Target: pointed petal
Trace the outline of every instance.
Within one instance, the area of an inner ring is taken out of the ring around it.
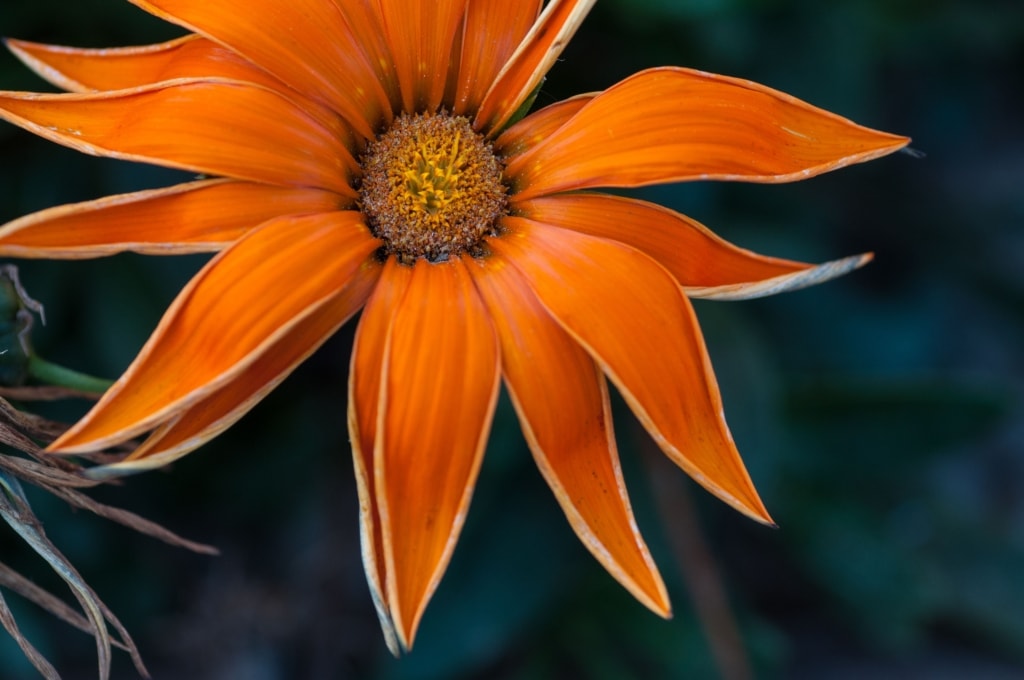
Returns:
[[[660,68],[640,72],[603,92],[542,144],[509,161],[506,172],[523,198],[561,191],[603,186],[625,187],[678,181],[715,179],[773,183],[798,180],[894,152],[909,143],[907,138],[871,130],[790,96],[749,81],[678,68]]]
[[[356,197],[346,180],[355,171],[356,163],[342,141],[348,136],[340,123],[338,130],[325,129],[278,95],[266,89],[234,82],[180,80],[147,87],[97,94],[43,94],[0,92],[0,117],[45,138],[88,154],[152,163],[196,172],[276,184],[320,187],[351,197]]]
[[[104,479],[155,469],[177,460],[196,449],[234,424],[277,386],[301,363],[319,347],[364,304],[379,276],[381,267],[375,258],[366,259],[359,250],[338,252],[338,257],[355,257],[353,276],[347,285],[337,294],[300,321],[283,335],[251,365],[223,387],[159,428],[122,462],[89,469],[88,476],[94,479]]]
[[[467,0],[434,0],[428,3],[403,0],[378,0],[391,53],[394,59],[402,96],[403,108],[408,113],[437,110],[444,94],[452,47],[466,11]]]
[[[353,34],[333,3],[322,0],[219,0],[215,2],[196,2],[192,0],[131,0],[138,6],[150,13],[221,43],[251,61],[298,91],[333,108],[361,135],[371,139],[376,127],[390,120],[390,105],[372,67],[360,48],[361,40]]]
[[[548,314],[519,272],[498,256],[475,262],[471,272],[493,320],[500,339],[503,376],[535,460],[581,541],[612,575],[643,604],[662,616],[671,615],[667,593],[633,517],[621,472],[612,427],[612,418],[604,376],[591,358]]]
[[[21,258],[92,258],[127,251],[156,255],[218,251],[261,223],[285,215],[328,212],[341,209],[350,201],[330,192],[316,189],[283,187],[221,179],[187,183],[166,188],[112,196],[93,201],[56,207],[30,214],[0,227],[0,255]]]
[[[486,92],[536,20],[542,3],[538,0],[519,0],[512,2],[477,1],[468,3],[461,53],[453,112],[458,115],[464,115],[477,109]]]
[[[463,261],[453,260],[440,265],[419,261],[414,267],[407,292],[395,309],[384,359],[374,456],[376,496],[381,523],[385,561],[387,599],[401,644],[409,649],[426,605],[447,566],[463,524],[483,453],[498,392],[500,356],[494,330]]]
[[[380,244],[363,225],[359,213],[348,211],[274,220],[253,231],[209,262],[175,300],[134,362],[85,417],[49,447],[52,452],[71,453],[98,450],[129,439],[179,415],[240,375],[292,328],[336,295]]]
[[[813,270],[814,265],[758,255],[728,243],[694,220],[660,206],[632,199],[593,193],[573,193],[548,196],[513,203],[517,215],[541,222],[620,242],[642,251],[662,264],[683,287],[741,286]]]
[[[590,94],[582,94],[550,105],[530,114],[522,120],[508,127],[496,140],[494,144],[496,150],[506,158],[523,153],[544,140],[570,119],[596,95]]]
[[[374,462],[378,414],[384,357],[395,308],[405,294],[412,276],[412,268],[398,265],[395,258],[389,258],[385,265],[378,285],[363,311],[356,334],[351,360],[348,399],[348,420],[360,508],[360,531],[363,562],[371,594],[389,650],[397,656],[401,651],[387,598],[384,547],[377,501]]]
[[[492,135],[497,133],[539,85],[597,0],[551,0],[537,21],[498,75],[484,97],[474,121],[474,128]]]
[[[724,419],[721,398],[692,308],[671,276],[652,259],[629,246],[511,216],[504,221],[508,232],[487,242],[495,253],[508,259],[525,275],[538,298],[564,329],[593,355],[665,454],[716,496],[759,522],[771,522],[742,463]]]
[[[814,286],[837,278],[860,268],[873,260],[873,253],[865,253],[823,263],[804,270],[777,276],[765,280],[705,287],[688,287],[683,290],[688,297],[723,301],[738,301],[770,296]]]
[[[328,129],[337,129],[336,113],[299,93],[236,53],[204,37],[193,34],[168,42],[137,47],[86,49],[8,40],[7,44],[14,54],[41,76],[59,87],[79,93],[137,88],[175,79],[223,79],[255,84],[273,91],[311,116]],[[355,148],[355,144],[347,143],[348,148]]]
[[[206,78],[215,77],[253,82],[275,89],[282,89],[282,83],[232,51],[205,38],[194,34],[158,44],[120,48],[78,48],[7,39],[7,46],[18,58],[42,77],[57,86],[73,92],[105,91],[127,89],[180,78]]]
[[[274,91],[330,130],[335,128],[337,114],[278,80],[244,57],[210,40],[194,34],[155,45],[90,49],[33,43],[20,40],[7,40],[7,47],[34,71],[58,87],[75,92],[124,90],[179,79],[213,79],[234,80],[257,85]]]

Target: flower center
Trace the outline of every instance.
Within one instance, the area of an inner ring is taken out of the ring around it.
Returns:
[[[436,114],[400,115],[386,132],[370,143],[362,160],[364,174],[360,189],[361,206],[371,232],[385,243],[386,250],[397,255],[402,262],[410,263],[420,257],[433,261],[441,261],[463,252],[476,252],[483,237],[497,234],[497,221],[506,210],[506,190],[501,181],[503,167],[489,144],[473,130],[465,117]]]

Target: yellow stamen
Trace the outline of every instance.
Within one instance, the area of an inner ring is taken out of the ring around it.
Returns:
[[[391,128],[369,145],[362,162],[364,173],[360,190],[362,208],[373,233],[385,242],[387,250],[406,262],[421,257],[434,261],[447,259],[450,255],[473,250],[485,236],[496,234],[498,220],[506,209],[506,190],[501,181],[502,166],[488,143],[474,132],[465,118],[442,114],[403,115],[396,118]]]

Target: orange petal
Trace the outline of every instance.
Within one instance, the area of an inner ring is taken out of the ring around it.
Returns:
[[[802,289],[823,283],[847,274],[873,261],[873,253],[865,253],[831,261],[799,271],[757,281],[702,287],[684,287],[684,292],[688,297],[721,301],[738,301],[770,296]]]
[[[591,94],[582,94],[550,105],[530,114],[522,120],[508,127],[494,142],[494,148],[506,158],[523,153],[545,139],[570,119],[595,96]]]
[[[328,191],[304,188],[278,187],[241,181],[220,179],[194,182],[161,189],[112,196],[93,201],[56,207],[30,214],[0,227],[0,252],[3,256],[25,258],[90,258],[128,251],[157,255],[217,251],[230,244],[258,225],[270,219],[290,214],[319,213],[340,209],[350,201]]]
[[[601,194],[574,193],[546,196],[513,203],[516,214],[533,220],[621,242],[647,254],[664,266],[680,284],[688,297],[719,300],[741,300],[768,296],[820,284],[861,267],[873,258],[870,254],[858,255],[815,265],[759,255],[728,243],[694,220],[660,206],[636,200]]]
[[[57,86],[73,92],[103,91],[125,89],[181,78],[201,78],[216,77],[253,82],[280,90],[283,84],[242,57],[224,47],[195,34],[162,43],[136,47],[114,48],[78,48],[43,44],[11,39],[6,40],[7,46],[18,58],[42,77]]]
[[[437,110],[444,94],[453,43],[466,11],[467,0],[433,0],[429,2],[410,2],[406,0],[379,0],[385,33],[394,60],[402,96],[403,108],[408,113]]]
[[[352,35],[358,36],[360,45],[369,63],[373,68],[381,85],[390,98],[393,111],[401,110],[401,94],[394,62],[384,30],[384,22],[378,0],[332,0],[333,4],[344,17]]]
[[[507,234],[488,241],[493,251],[509,260],[525,275],[538,298],[562,327],[593,355],[662,450],[691,476],[718,497],[759,522],[771,522],[742,463],[725,422],[720,395],[692,308],[672,277],[652,259],[637,250],[615,242],[518,218],[506,218]]]
[[[320,0],[221,0],[215,2],[196,2],[192,0],[131,0],[150,13],[221,43],[259,66],[308,97],[331,106],[360,134],[370,139],[377,126],[390,120],[390,105],[372,67],[360,48],[361,40],[353,34],[333,3]]]
[[[551,0],[539,18],[500,72],[483,98],[474,121],[474,128],[494,136],[499,131],[538,86],[597,0]]]
[[[661,616],[670,616],[670,606],[666,590],[635,523],[623,481],[612,428],[612,416],[604,376],[587,353],[553,320],[532,292],[520,273],[497,255],[480,261],[470,270],[497,328],[501,346],[502,368],[506,384],[536,462],[563,509],[578,537],[605,568],[641,602]]]
[[[475,111],[497,75],[537,19],[541,4],[540,0],[517,0],[511,2],[477,1],[468,3],[461,52],[453,112],[459,116]]]
[[[70,94],[0,93],[0,117],[47,139],[89,154],[153,163],[191,171],[283,185],[320,187],[351,197],[356,196],[346,181],[357,165],[342,141],[347,135],[341,122],[336,131],[322,127],[277,94],[265,89],[236,82],[178,80],[152,86],[98,94]]]
[[[349,282],[339,293],[299,321],[232,381],[158,429],[122,462],[90,469],[87,475],[94,479],[105,479],[161,467],[180,458],[199,447],[234,424],[290,374],[295,368],[319,347],[364,304],[379,276],[381,267],[375,258],[367,258],[360,250],[337,252],[338,257],[352,257],[354,273]]]
[[[653,204],[631,199],[600,194],[575,193],[542,197],[514,203],[515,214],[537,221],[624,243],[645,253],[663,265],[682,286],[722,286],[761,281],[812,269],[815,265],[762,256],[729,244],[699,223],[671,210]]]
[[[712,179],[757,182],[790,182],[884,155],[904,147],[910,139],[865,128],[790,96],[752,82],[680,68],[658,68],[639,73],[604,91],[543,143],[508,162],[507,175],[524,198],[560,191],[602,186],[626,187],[678,181]]]
[[[387,602],[384,547],[375,488],[374,453],[384,357],[395,308],[407,291],[413,268],[398,265],[395,258],[389,258],[385,265],[378,285],[363,311],[355,337],[350,368],[348,400],[348,421],[360,507],[360,528],[363,563],[373,600],[389,650],[397,656],[400,650],[392,614]]]
[[[179,78],[226,79],[256,84],[274,91],[330,129],[337,129],[334,112],[300,94],[238,54],[206,38],[194,34],[164,43],[137,47],[88,49],[48,45],[8,39],[8,47],[26,64],[44,78],[56,85],[72,92],[108,91],[141,87]],[[347,147],[356,147],[348,139]]]
[[[340,292],[361,265],[380,244],[363,225],[359,213],[348,211],[273,220],[253,231],[210,261],[179,295],[130,367],[83,419],[51,445],[50,450],[65,453],[98,450],[124,441],[183,413],[240,375],[293,327]]]
[[[447,61],[447,70],[444,76],[445,87],[441,100],[442,110],[452,110],[458,86],[458,75],[460,70],[463,47],[463,40],[465,36],[465,27],[466,17],[464,13],[462,19],[454,34],[450,50],[450,55]],[[467,1],[467,8],[470,3]]]
[[[384,357],[374,456],[375,491],[381,523],[387,598],[401,644],[409,649],[425,607],[448,564],[464,520],[481,461],[498,392],[500,359],[496,335],[465,265],[458,259],[440,265],[417,261],[406,294],[396,305]]]

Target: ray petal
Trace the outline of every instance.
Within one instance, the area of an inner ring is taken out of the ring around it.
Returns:
[[[665,454],[717,497],[760,522],[771,522],[742,463],[724,419],[721,399],[693,310],[671,275],[648,256],[623,244],[511,216],[505,220],[507,233],[488,242],[495,253],[507,258],[524,274],[538,298],[564,329],[593,355]]]
[[[302,320],[336,296],[379,245],[354,211],[276,219],[253,231],[210,261],[179,295],[133,363],[86,416],[51,445],[50,450],[62,453],[93,451],[114,445],[171,420],[237,377]]]
[[[130,0],[150,13],[221,43],[256,64],[305,95],[331,106],[362,136],[372,138],[375,128],[390,119],[390,105],[373,68],[362,51],[360,37],[353,34],[334,3],[323,0],[221,0],[215,2],[196,2],[192,0]]]
[[[7,39],[7,46],[18,58],[42,77],[58,87],[74,92],[105,91],[127,89],[180,78],[205,78],[214,77],[247,81],[278,89],[285,87],[281,82],[236,53],[199,35],[192,34],[162,43],[142,46],[118,48],[78,48]]]
[[[314,118],[328,129],[337,130],[336,114],[325,106],[301,94],[232,50],[199,35],[191,34],[178,39],[158,44],[123,48],[77,48],[9,40],[7,44],[14,54],[41,76],[59,87],[79,93],[137,88],[175,79],[224,79],[251,83],[272,90]],[[350,133],[345,135],[348,148],[356,148]]]
[[[500,72],[483,98],[474,121],[474,128],[491,136],[496,135],[539,85],[597,0],[552,0]]]
[[[235,378],[224,386],[159,428],[122,462],[90,469],[87,474],[93,479],[104,479],[149,470],[166,465],[193,451],[234,424],[277,386],[301,363],[318,348],[364,304],[379,276],[381,267],[378,261],[357,250],[338,252],[337,257],[355,257],[354,275],[341,291],[298,322]]]
[[[384,20],[377,0],[331,0],[340,13],[344,16],[352,35],[357,36],[368,61],[376,73],[379,81],[390,99],[393,111],[401,111],[401,94],[393,56],[388,45],[384,29]]]
[[[504,130],[494,143],[494,148],[507,158],[525,152],[545,139],[570,119],[596,95],[590,94],[583,94],[549,105],[530,114],[523,119]]]
[[[434,0],[430,2],[410,2],[406,0],[379,0],[386,35],[395,64],[402,97],[403,108],[407,113],[436,111],[441,103],[446,87],[446,78],[457,32],[465,15],[468,0]]]
[[[425,607],[448,564],[466,514],[481,461],[498,392],[500,358],[496,334],[464,263],[457,259],[440,265],[419,261],[413,269],[407,293],[395,309],[383,365],[374,456],[374,478],[384,549],[387,599],[401,644],[409,649]]]
[[[271,186],[243,181],[218,179],[193,182],[165,188],[112,196],[93,201],[50,208],[20,218],[0,227],[0,255],[23,258],[91,258],[129,251],[153,255],[218,251],[261,223],[285,215],[327,212],[345,207],[350,201],[331,192],[316,189]]]
[[[461,58],[457,60],[459,68],[453,110],[456,115],[464,115],[477,109],[486,92],[536,20],[542,3],[538,0],[517,0],[512,2],[474,1],[468,2],[461,52]]]
[[[376,492],[374,457],[383,366],[390,328],[396,307],[408,288],[413,268],[398,265],[395,258],[389,258],[385,265],[378,285],[363,311],[356,334],[351,360],[348,399],[348,421],[360,507],[360,531],[363,563],[374,604],[389,650],[397,656],[401,651],[390,607],[387,601],[384,548]]]
[[[685,287],[684,291],[687,297],[720,301],[739,301],[771,296],[815,286],[845,275],[871,262],[874,257],[873,253],[864,253],[826,262],[798,271],[760,280],[711,286]]]
[[[618,581],[645,605],[662,616],[671,615],[667,593],[633,517],[621,471],[612,428],[612,418],[605,378],[591,357],[555,322],[537,299],[520,273],[497,255],[475,263],[471,270],[500,337],[503,376],[534,458],[580,540]]]
[[[178,80],[147,87],[92,94],[46,94],[0,92],[0,117],[40,136],[88,154],[152,163],[197,172],[282,185],[319,187],[352,197],[356,196],[347,181],[357,166],[343,141],[348,135],[340,121],[337,130],[326,129],[273,91],[234,81]]]
[[[683,215],[657,205],[633,199],[594,193],[572,193],[547,196],[513,203],[517,215],[541,222],[624,243],[645,253],[663,265],[683,287],[741,287],[813,270],[815,265],[759,255],[726,242],[701,224]]]
[[[679,68],[666,67],[639,72],[605,91],[546,140],[508,163],[507,172],[515,189],[524,198],[561,191],[604,186],[626,187],[680,181],[713,179],[772,183],[798,180],[894,152],[909,143],[907,138],[872,130],[777,91],[749,81]]]

